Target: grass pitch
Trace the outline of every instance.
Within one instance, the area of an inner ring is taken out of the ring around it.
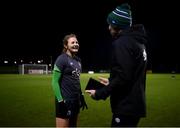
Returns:
[[[0,127],[55,127],[55,118],[54,95],[51,86],[51,75],[0,75]],[[147,77],[146,93],[147,107],[147,117],[140,120],[139,126],[144,126],[151,127],[153,126],[176,127],[180,126],[180,75],[175,75],[174,79],[171,74],[148,74]],[[110,109],[109,98],[105,101],[95,101],[90,98],[87,93],[85,95],[86,101],[88,105],[88,109],[80,112],[78,126],[83,127],[89,127],[93,126],[100,127],[109,127],[111,122],[111,118],[112,114]],[[108,74],[81,74],[81,84],[83,92],[89,77],[97,78],[97,76],[101,76],[108,77]]]

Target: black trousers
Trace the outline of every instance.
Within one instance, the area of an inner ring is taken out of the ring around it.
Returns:
[[[114,127],[137,127],[138,123],[140,119],[140,117],[138,117],[126,116],[117,114],[113,114],[111,126]]]

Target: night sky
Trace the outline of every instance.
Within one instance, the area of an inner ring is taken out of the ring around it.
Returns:
[[[32,58],[38,56],[45,56],[46,59],[52,56],[54,62],[57,56],[61,53],[62,47],[62,39],[66,34],[75,33],[77,36],[80,43],[80,50],[78,55],[81,57],[84,69],[92,70],[99,69],[108,69],[109,67],[111,39],[108,29],[108,25],[106,22],[106,18],[108,13],[115,9],[115,7],[126,0],[80,0],[62,0],[59,2],[20,2],[7,2],[1,3],[1,41],[0,54],[1,58],[5,58],[9,57],[16,58]],[[149,58],[148,68],[152,68],[158,71],[164,71],[179,70],[180,66],[178,47],[177,34],[174,29],[177,28],[177,8],[169,6],[175,3],[173,3],[162,1],[154,2],[150,0],[132,0],[128,1],[132,8],[133,23],[143,23],[147,31],[149,42],[147,46]]]

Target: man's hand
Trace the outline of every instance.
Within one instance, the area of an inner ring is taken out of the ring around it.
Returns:
[[[95,97],[95,94],[96,90],[85,90],[85,92],[89,94],[91,97]]]
[[[109,83],[109,80],[106,78],[102,77],[98,77],[100,82],[101,83],[105,85],[106,87]]]

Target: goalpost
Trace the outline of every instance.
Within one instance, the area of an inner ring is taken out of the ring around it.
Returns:
[[[48,74],[48,65],[46,64],[23,64],[19,66],[19,73],[22,74]]]

